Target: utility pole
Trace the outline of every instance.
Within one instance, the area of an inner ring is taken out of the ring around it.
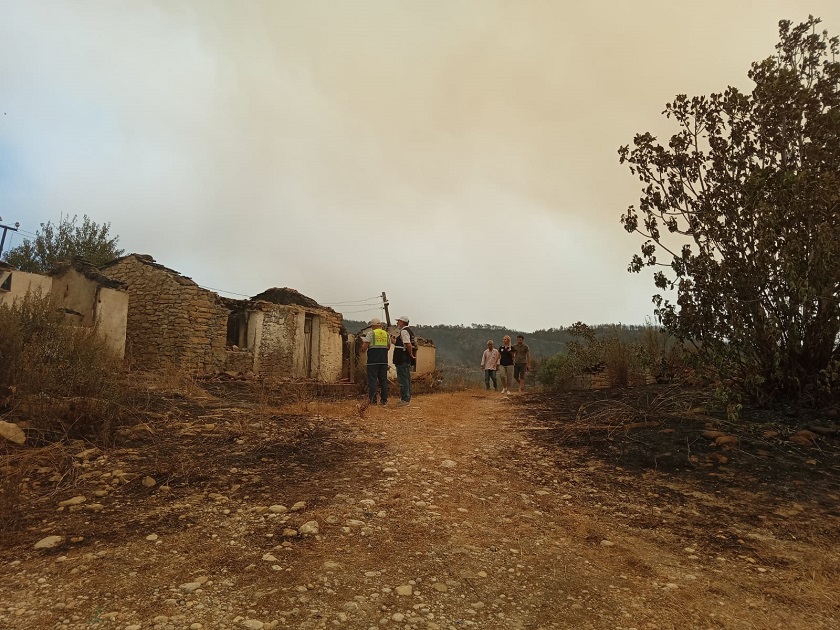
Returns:
[[[15,222],[14,227],[4,225],[0,225],[0,227],[3,230],[2,239],[0,239],[0,257],[2,257],[2,253],[4,248],[6,237],[7,231],[18,231],[19,226],[20,226],[19,222]],[[0,221],[3,221],[2,217],[0,217]]]
[[[383,307],[385,312],[387,329],[391,327],[390,316],[388,306],[389,308],[389,303],[387,300],[386,293],[383,291],[381,295],[383,303]]]

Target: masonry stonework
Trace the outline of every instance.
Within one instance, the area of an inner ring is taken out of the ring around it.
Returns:
[[[228,311],[218,294],[200,287],[193,281],[157,263],[149,256],[132,254],[107,264],[102,268],[108,276],[125,284],[130,297],[128,310],[126,354],[130,361],[142,369],[156,369],[169,366],[191,371],[206,372],[220,371],[225,368],[226,356],[225,352]]]

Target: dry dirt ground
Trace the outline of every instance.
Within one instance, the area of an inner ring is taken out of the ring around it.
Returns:
[[[647,416],[628,411],[626,394],[595,393],[507,396],[478,390],[417,396],[409,408],[360,408],[357,401],[324,402],[302,398],[282,404],[244,382],[149,394],[145,423],[122,432],[117,446],[103,451],[82,442],[44,450],[18,464],[27,467],[17,520],[7,514],[0,540],[0,628],[204,629],[233,628],[598,628],[840,628],[840,506],[838,434],[824,431],[812,445],[795,446],[786,439],[791,431],[767,418],[743,435],[700,409],[678,412],[657,402],[665,390],[639,390]],[[714,427],[740,440],[726,451],[701,434]],[[53,548],[33,549],[46,536],[60,536]]]

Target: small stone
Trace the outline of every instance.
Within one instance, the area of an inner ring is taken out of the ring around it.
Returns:
[[[303,510],[306,506],[306,503],[303,501],[298,501],[291,507],[291,511],[299,511]]]
[[[395,591],[397,595],[404,596],[410,596],[413,592],[413,587],[410,585],[401,585],[396,587]]]
[[[78,459],[89,459],[95,455],[99,452],[99,448],[87,448],[72,456]]]
[[[145,538],[145,540],[153,542],[154,541],[158,540],[158,535],[153,533],[148,535]]]
[[[288,511],[288,509],[285,505],[277,504],[278,505],[273,505],[268,508],[269,511],[276,514],[280,514],[284,513]]]
[[[275,556],[269,553],[267,553],[262,556],[262,560],[264,561],[271,562],[276,562],[279,560]]]
[[[600,545],[600,546],[605,547],[611,547],[615,545],[615,543],[609,540],[604,539],[606,540],[601,540]]]
[[[64,539],[62,536],[54,535],[43,538],[34,545],[34,549],[51,549],[56,547],[63,543]]]
[[[718,437],[714,440],[716,445],[721,446],[733,446],[738,444],[739,440],[736,436],[728,435],[723,435]]]
[[[319,525],[317,521],[313,520],[307,522],[300,526],[299,531],[302,534],[311,535],[315,535],[319,533]]]
[[[242,627],[248,630],[263,630],[265,624],[259,620],[253,619],[247,619],[241,622]]]
[[[441,462],[441,467],[446,468],[453,468],[457,466],[457,462],[454,461],[450,459],[446,459]]]
[[[149,488],[154,487],[157,483],[155,479],[150,476],[145,476],[142,480],[142,482],[141,482],[144,487]]]
[[[65,501],[61,501],[58,505],[62,507],[73,506],[83,503],[87,500],[85,496],[79,495],[66,500]]]
[[[190,582],[179,585],[179,589],[187,593],[191,593],[201,587],[202,583],[197,581],[193,582]]]
[[[3,421],[0,421],[0,437],[1,437],[11,442],[19,445],[23,445],[26,439],[24,431],[16,424]]]

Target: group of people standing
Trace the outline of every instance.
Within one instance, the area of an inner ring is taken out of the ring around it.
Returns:
[[[371,404],[376,405],[378,398],[381,405],[387,405],[389,396],[388,371],[389,367],[388,356],[390,348],[394,346],[393,359],[400,388],[400,401],[396,406],[406,406],[410,404],[411,396],[411,368],[416,362],[416,343],[414,333],[409,327],[409,317],[404,315],[397,318],[397,332],[392,337],[383,327],[382,321],[376,317],[370,321],[371,329],[364,338],[361,351],[367,351],[367,367],[368,389]]]
[[[524,391],[525,385],[525,373],[531,369],[531,358],[529,348],[524,342],[524,335],[518,335],[516,344],[511,346],[511,337],[505,334],[501,348],[495,349],[493,340],[488,340],[487,347],[482,356],[480,365],[484,370],[486,388],[488,391],[492,380],[494,390],[498,391],[497,372],[501,372],[502,388],[502,393],[510,393],[514,382],[518,382],[518,392]]]

